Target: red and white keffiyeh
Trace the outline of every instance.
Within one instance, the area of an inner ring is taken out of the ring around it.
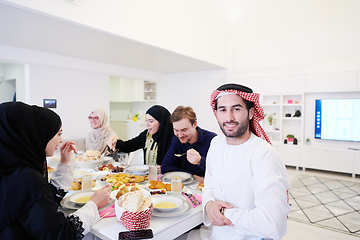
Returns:
[[[265,140],[272,145],[272,144],[269,138],[263,129],[260,124],[260,120],[261,121],[265,118],[264,111],[259,101],[260,94],[256,93],[248,93],[232,89],[229,89],[225,90],[214,90],[211,95],[211,107],[216,117],[215,102],[215,101],[220,93],[224,92],[225,93],[231,93],[236,94],[245,99],[254,103],[254,107],[255,111],[252,121],[250,121],[250,125],[249,127],[251,132]]]

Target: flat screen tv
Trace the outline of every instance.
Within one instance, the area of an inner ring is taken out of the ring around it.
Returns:
[[[351,141],[360,141],[360,99],[319,99],[315,101],[315,138],[318,139],[332,140]]]

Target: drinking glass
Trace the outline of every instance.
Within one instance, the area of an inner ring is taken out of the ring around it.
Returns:
[[[177,194],[181,193],[182,187],[182,180],[180,176],[173,176],[171,179],[171,192],[175,194]]]
[[[153,180],[157,181],[157,166],[156,164],[152,164],[150,165],[149,166],[149,180]]]
[[[92,188],[92,174],[89,172],[83,172],[81,176],[82,178],[82,182],[81,180],[82,185],[81,188],[82,186],[82,191],[91,190]]]

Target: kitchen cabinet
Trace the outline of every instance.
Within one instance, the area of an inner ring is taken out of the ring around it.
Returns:
[[[110,77],[110,102],[127,102],[144,101],[144,80],[126,78],[118,77]]]
[[[155,82],[151,82],[145,81],[144,86],[144,100],[147,101],[156,101],[156,84]]]

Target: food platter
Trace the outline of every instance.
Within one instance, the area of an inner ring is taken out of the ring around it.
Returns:
[[[153,210],[152,215],[152,216],[159,217],[174,217],[182,215],[186,213],[192,209],[192,208],[191,204],[187,201],[184,200],[181,206],[177,209],[173,211],[169,212],[164,212],[158,211],[155,209]]]
[[[76,193],[75,193],[64,198],[62,200],[60,203],[61,206],[65,208],[70,209],[76,210],[82,207],[83,206],[73,203],[75,202],[73,202],[69,200],[75,196],[77,195],[75,194],[80,194],[83,192],[78,192]],[[95,190],[89,190],[91,191],[87,191],[90,192],[95,192]]]
[[[171,182],[171,178],[176,176],[180,176],[181,180],[182,178],[182,182],[185,186],[185,184],[190,184],[196,181],[196,178],[194,177],[190,174],[186,172],[181,172],[177,171],[179,172],[169,172],[164,174],[160,179],[163,182]]]

